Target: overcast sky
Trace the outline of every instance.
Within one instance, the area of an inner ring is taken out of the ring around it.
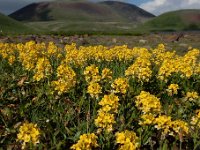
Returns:
[[[165,12],[173,10],[184,9],[200,9],[200,0],[118,0],[134,4],[156,15],[158,15]],[[34,2],[47,1],[53,1],[51,0],[0,0],[0,12],[4,13],[5,14],[9,14],[29,4]],[[92,1],[103,1],[101,0],[89,0]]]

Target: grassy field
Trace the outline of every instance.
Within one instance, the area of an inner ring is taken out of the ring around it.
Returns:
[[[120,46],[114,45],[106,47],[101,45],[91,46],[78,46],[74,43],[63,47],[59,47],[52,42],[48,43],[37,43],[31,41],[26,43],[0,43],[0,71],[1,75],[0,82],[0,134],[0,142],[2,149],[91,149],[121,149],[125,150],[136,149],[161,149],[165,150],[172,149],[200,149],[199,134],[200,126],[199,122],[200,116],[200,88],[200,64],[199,60],[200,54],[200,50],[191,47],[180,56],[174,51],[167,49],[163,43],[151,48]]]
[[[30,33],[34,33],[34,29],[23,24],[4,15],[0,13],[0,34],[4,35],[5,34],[21,34]]]
[[[140,32],[136,29],[137,25],[132,23],[111,22],[89,22],[81,21],[77,22],[61,21],[49,21],[47,22],[32,22],[26,23],[27,26],[31,26],[37,29],[37,28],[41,29],[44,34],[46,33],[47,34],[51,33],[53,34],[72,35],[79,34],[79,35],[83,34],[110,35],[108,34],[117,35],[123,35],[130,34],[128,35],[134,34],[141,33],[143,32]]]

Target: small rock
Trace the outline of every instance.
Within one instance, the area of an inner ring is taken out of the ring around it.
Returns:
[[[116,37],[115,39],[114,37],[112,40],[113,43],[116,43],[117,41]]]
[[[188,44],[184,43],[180,43],[179,46],[182,47],[188,47]]]
[[[147,40],[141,39],[140,38],[139,43],[143,44],[147,43]]]
[[[63,40],[69,40],[71,38],[67,37],[63,37]]]

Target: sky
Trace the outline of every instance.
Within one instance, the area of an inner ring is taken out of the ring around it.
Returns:
[[[119,0],[117,1],[121,1],[134,4],[156,15],[162,14],[162,13],[174,10],[183,9],[200,9],[200,0]],[[0,0],[0,12],[1,12],[7,15],[29,4],[34,2],[49,1],[56,1],[54,0]],[[89,0],[92,1],[103,1],[101,0]]]

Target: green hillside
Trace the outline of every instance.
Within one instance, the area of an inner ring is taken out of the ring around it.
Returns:
[[[192,30],[199,30],[200,28],[200,10],[197,10],[192,9],[188,10],[181,10],[165,13],[150,20],[145,23],[139,27],[140,30],[155,31],[167,31]]]
[[[2,14],[1,12],[0,15],[0,34],[18,34],[22,33],[22,34],[26,33],[33,32],[33,29],[28,27],[25,25],[7,16]]]

